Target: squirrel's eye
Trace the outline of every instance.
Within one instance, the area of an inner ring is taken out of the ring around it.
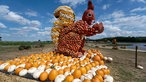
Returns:
[[[54,17],[59,18],[58,14],[57,16]]]
[[[88,13],[87,16],[90,17],[93,15],[90,13]]]

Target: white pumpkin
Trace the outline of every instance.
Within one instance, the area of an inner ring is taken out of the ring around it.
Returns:
[[[25,76],[27,73],[27,69],[24,69],[19,72],[19,76]]]
[[[32,74],[38,69],[35,67],[31,67],[28,71],[28,73]]]
[[[5,66],[9,65],[9,63],[4,63],[0,65],[0,70],[4,70]]]
[[[85,59],[87,57],[84,55],[80,57],[80,59],[81,61]]]
[[[55,79],[54,82],[62,82],[65,78],[66,77],[62,74],[58,75]]]
[[[59,66],[55,66],[56,71],[57,70],[61,69],[61,67]]]
[[[144,68],[140,65],[139,65],[136,67],[143,70]]]
[[[48,68],[50,69],[46,69],[46,72],[49,74],[52,69]]]
[[[91,70],[90,70],[86,73],[91,74],[94,76],[96,75],[95,71]]]
[[[65,78],[66,76],[71,74],[71,72],[67,71],[64,73]]]
[[[45,65],[41,65],[36,69],[44,71],[46,66]]]
[[[41,76],[39,75],[44,71],[38,70],[36,70],[33,74],[33,78],[37,79]]]
[[[86,79],[90,79],[91,80],[93,76],[92,74],[85,74],[80,77],[81,81],[85,80]]]
[[[71,74],[76,70],[72,69],[71,72]]]
[[[13,72],[15,70],[16,66],[17,65],[12,65],[8,68],[7,72]]]
[[[108,58],[106,57],[103,58],[106,62]]]
[[[104,78],[104,82],[113,82],[113,77],[109,75],[105,75]]]
[[[113,60],[113,58],[109,57],[107,59],[108,62],[112,62]]]
[[[25,67],[25,64],[21,64],[17,66],[16,66],[15,70],[16,69],[20,67]]]

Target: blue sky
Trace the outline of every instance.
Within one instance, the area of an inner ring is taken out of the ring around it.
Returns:
[[[76,21],[81,19],[83,13],[86,9],[88,0],[0,0],[0,35],[4,41],[26,41],[47,40],[51,40],[50,33],[53,26],[53,22],[56,20],[53,15],[54,10],[58,7],[62,5],[67,5],[71,7],[74,11],[76,16]],[[102,34],[98,34],[94,36],[93,36],[89,38],[95,39],[107,37],[124,36],[146,36],[146,0],[92,0],[92,1],[94,5],[94,10],[96,18],[96,22],[103,22],[105,29],[103,33]]]

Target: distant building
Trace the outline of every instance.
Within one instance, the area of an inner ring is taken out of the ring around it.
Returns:
[[[2,41],[2,37],[0,37],[0,41]]]

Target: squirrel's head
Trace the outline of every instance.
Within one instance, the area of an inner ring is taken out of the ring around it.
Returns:
[[[93,9],[94,11],[94,6],[91,1],[92,0],[89,0],[88,3],[88,7],[86,11],[84,13],[82,17],[82,20],[87,22],[89,24],[87,25],[91,25],[94,21],[95,23],[95,17],[94,13]]]

